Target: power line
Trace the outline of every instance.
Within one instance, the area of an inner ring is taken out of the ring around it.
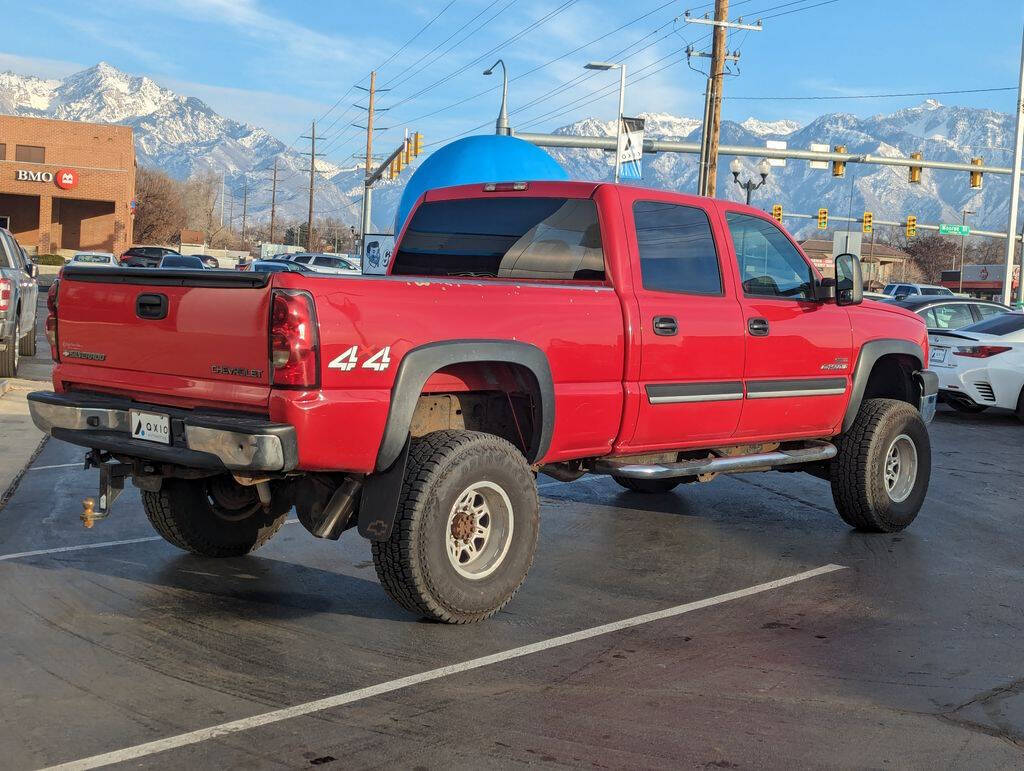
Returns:
[[[931,96],[1016,91],[1017,87],[999,87],[997,88],[985,88],[891,93],[847,95],[819,95],[797,96],[737,96],[723,97],[728,99],[749,101],[760,100],[791,101],[866,99],[895,98],[906,97]]]

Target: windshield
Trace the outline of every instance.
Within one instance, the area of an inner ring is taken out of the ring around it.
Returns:
[[[959,332],[973,332],[1001,336],[1024,330],[1024,313],[1003,313],[961,328]]]
[[[565,280],[574,281],[603,281],[605,277],[603,249],[596,205],[591,199],[497,197],[431,202],[419,206],[397,248],[392,275],[453,276]]]

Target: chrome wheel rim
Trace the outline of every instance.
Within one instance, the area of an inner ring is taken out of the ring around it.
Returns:
[[[470,580],[479,580],[493,573],[503,563],[511,544],[514,524],[512,506],[508,496],[501,486],[489,481],[481,481],[471,485],[458,495],[449,513],[446,528],[446,551],[450,564],[459,575]]]
[[[911,438],[905,434],[901,434],[892,441],[885,455],[884,464],[884,480],[887,493],[892,502],[899,503],[907,499],[913,490],[915,485],[918,469],[918,458],[916,446]]]

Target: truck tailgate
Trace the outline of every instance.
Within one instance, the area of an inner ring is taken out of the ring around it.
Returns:
[[[127,268],[103,269],[67,267],[61,278],[58,296],[58,341],[61,363],[92,372],[88,380],[102,385],[104,371],[109,371],[110,385],[125,383],[124,372],[138,373],[140,382],[159,383],[159,376],[175,376],[166,382],[204,381],[203,393],[215,393],[217,383],[262,387],[244,389],[251,398],[265,390],[264,402],[269,396],[268,329],[271,292],[268,274],[227,271],[189,271]],[[235,399],[239,389],[227,388],[221,391]]]

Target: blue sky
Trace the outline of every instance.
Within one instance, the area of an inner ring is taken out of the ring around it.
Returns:
[[[616,108],[617,74],[583,72],[586,61],[628,55],[627,114],[647,111],[699,116],[704,78],[689,68],[679,51],[689,43],[710,49],[709,27],[684,23],[684,9],[701,16],[711,5],[647,0],[431,0],[415,3],[393,1],[143,0],[133,3],[90,0],[88,16],[78,0],[48,0],[44,3],[8,4],[0,69],[55,78],[101,61],[204,100],[226,116],[266,127],[288,144],[320,115],[329,157],[341,163],[364,142],[350,123],[362,121],[353,84],[366,84],[369,70],[379,65],[378,85],[393,87],[377,103],[391,108],[378,122],[391,130],[380,135],[382,145],[395,144],[405,126],[423,131],[429,143],[468,131],[488,131],[497,111],[499,79],[480,74],[500,55],[509,66],[511,123],[522,130],[545,131],[584,116],[612,117]],[[763,31],[731,34],[729,46],[743,52],[738,76],[727,79],[724,117],[809,120],[822,112],[841,111],[869,115],[920,103],[925,97],[853,99],[870,94],[1014,87],[1018,73],[1024,5],[1020,0],[831,0],[732,0],[730,17],[765,18]],[[1015,93],[1005,91],[939,96],[938,101],[1012,111]],[[802,99],[744,100],[765,96]],[[816,101],[803,97],[844,97]]]

